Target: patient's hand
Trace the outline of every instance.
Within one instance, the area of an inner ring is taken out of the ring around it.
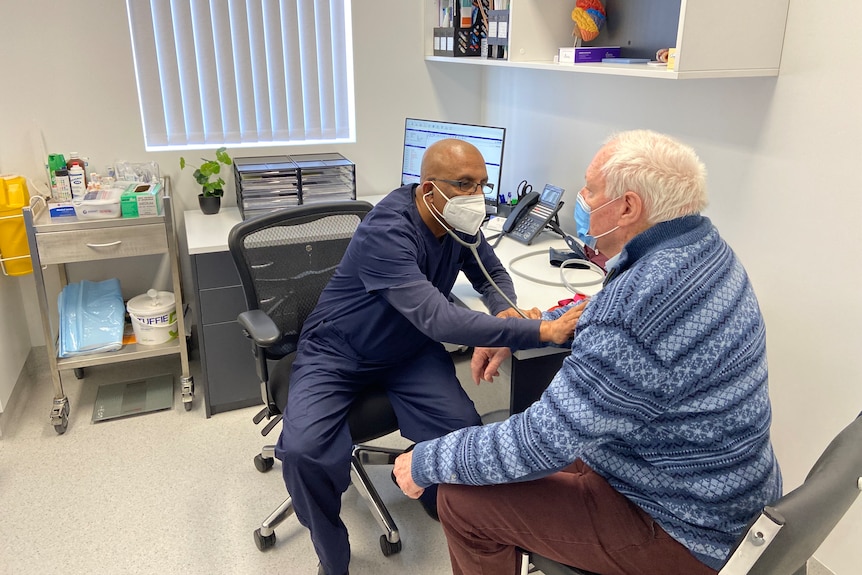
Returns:
[[[552,321],[543,321],[540,326],[540,341],[545,342],[551,342],[557,344],[563,344],[572,338],[579,319],[585,308],[584,302],[573,306],[557,319]]]
[[[393,472],[399,486],[405,495],[411,498],[416,499],[422,495],[425,490],[414,483],[411,472],[413,451],[408,451],[398,456],[395,461]]]
[[[483,380],[493,383],[493,378],[499,375],[499,367],[511,354],[511,350],[507,347],[492,348],[478,347],[474,349],[471,361],[471,372],[474,383],[478,385]]]

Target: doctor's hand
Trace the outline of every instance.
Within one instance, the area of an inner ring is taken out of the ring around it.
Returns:
[[[545,342],[551,342],[557,344],[563,344],[572,338],[578,321],[586,306],[584,305],[575,305],[554,321],[543,321],[540,326],[540,341]]]
[[[499,313],[495,317],[505,318],[509,317],[516,318],[522,318],[523,316],[514,308],[511,307]],[[542,311],[535,307],[528,310],[521,309],[520,311],[524,313],[529,319],[542,319]]]
[[[472,378],[475,384],[479,385],[482,380],[493,382],[494,377],[499,375],[499,366],[511,355],[511,351],[508,347],[490,348],[477,347],[474,350],[471,362],[471,368]]]
[[[417,486],[413,480],[411,471],[413,451],[408,451],[398,456],[395,461],[394,466],[393,473],[399,486],[405,495],[413,499],[417,499],[424,492],[424,488]]]

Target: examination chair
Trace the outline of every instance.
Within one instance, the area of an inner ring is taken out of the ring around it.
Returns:
[[[862,413],[834,438],[812,468],[802,485],[765,507],[741,538],[718,575],[806,575],[808,561],[854,502],[862,489]],[[521,555],[521,575],[531,572],[530,564],[547,575],[597,575],[590,572],[564,565],[539,555],[524,551]]]
[[[372,206],[365,201],[337,201],[298,206],[264,214],[244,221],[232,228],[227,242],[239,274],[248,310],[238,316],[238,321],[251,341],[265,406],[254,418],[255,424],[268,420],[261,432],[264,437],[279,423],[286,408],[290,375],[302,326],[339,263],[356,228]],[[364,469],[363,464],[392,464],[402,450],[368,447],[361,444],[398,430],[397,420],[384,389],[373,387],[359,396],[349,413],[348,422],[354,444],[351,460],[351,482],[367,502],[377,522],[385,533],[380,536],[381,550],[386,557],[401,550],[401,541],[397,527]],[[262,551],[274,546],[276,539],[274,528],[294,512],[289,496],[254,532],[255,544]],[[274,446],[268,444],[254,459],[256,468],[263,473],[273,468]]]

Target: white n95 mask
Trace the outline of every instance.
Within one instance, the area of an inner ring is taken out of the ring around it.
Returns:
[[[455,196],[450,198],[443,193],[435,183],[431,184],[446,198],[447,202],[441,215],[448,224],[456,230],[472,236],[476,235],[486,215],[485,208],[484,196],[478,194],[463,196]]]

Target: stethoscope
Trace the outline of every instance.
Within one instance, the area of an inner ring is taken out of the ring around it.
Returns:
[[[477,231],[474,236],[474,240],[471,244],[461,238],[447,225],[438,216],[435,208],[428,204],[426,197],[434,192],[430,191],[422,195],[423,201],[431,214],[434,218],[457,243],[464,247],[469,249],[483,274],[486,279],[501,296],[519,315],[525,319],[530,319],[499,287],[490,276],[485,267],[478,254],[477,249],[481,242],[481,232]]]

